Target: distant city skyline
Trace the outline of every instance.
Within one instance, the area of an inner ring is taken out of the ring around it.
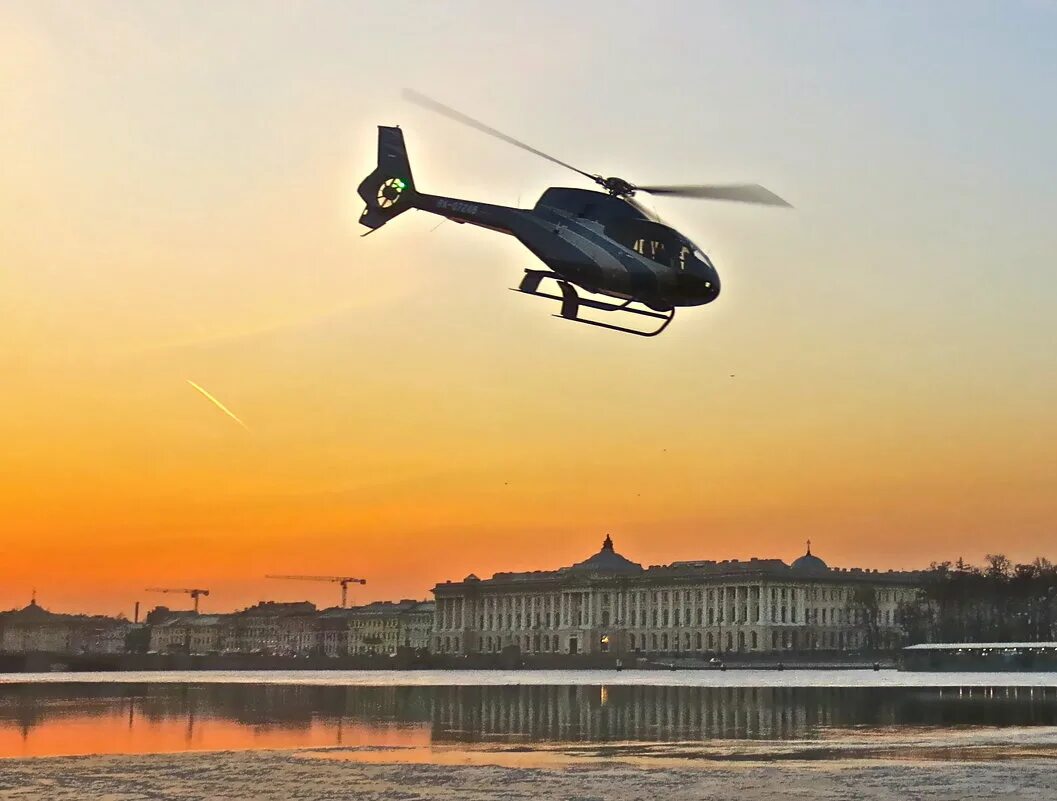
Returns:
[[[149,586],[211,588],[209,604],[243,608],[261,599],[327,601],[333,588],[263,582],[262,575],[348,573],[369,580],[352,598],[419,597],[439,579],[571,564],[608,532],[643,565],[701,558],[797,557],[806,538],[830,564],[903,568],[1000,551],[1019,562],[1049,551],[1057,518],[1057,274],[1050,265],[1057,250],[1057,105],[1049,101],[1057,81],[1057,9],[1052,3],[640,3],[424,4],[72,4],[17,0],[0,5],[0,359],[5,391],[0,410],[0,609],[24,606],[34,587],[47,608],[127,615]],[[401,101],[401,88],[414,87],[577,166],[639,182],[760,182],[795,205],[793,212],[661,199],[655,209],[705,250],[723,276],[723,295],[651,341],[554,321],[538,305],[509,291],[534,260],[513,241],[409,212],[363,240],[355,186],[374,167],[377,124],[401,124],[421,190],[529,206],[551,185],[588,186],[572,174]]]
[[[269,581],[266,575],[256,584],[247,579],[240,579],[237,586],[244,587],[258,586],[260,591],[256,593],[251,589],[243,593],[249,600],[234,602],[230,598],[244,596],[226,595],[224,586],[209,588],[209,596],[200,599],[200,615],[230,614],[258,606],[311,603],[320,611],[342,608],[340,590],[337,584],[323,584],[321,590],[299,582],[293,584],[309,587],[305,592],[282,590],[273,593],[270,588],[274,586],[282,587],[285,582]],[[190,595],[176,590],[168,590],[168,597],[146,589],[134,594],[127,608],[97,609],[90,603],[83,607],[59,608],[38,597],[35,587],[28,599],[16,599],[12,606],[0,607],[0,612],[20,610],[28,606],[37,606],[53,613],[75,615],[102,614],[112,616],[124,616],[133,621],[138,602],[140,622],[152,611],[160,608],[182,613],[194,611],[195,602]],[[564,569],[560,563],[522,566],[516,568],[504,563],[486,571],[470,569],[459,575],[436,576],[422,591],[386,596],[368,593],[365,587],[350,587],[346,608],[352,609],[384,604],[408,602],[433,602],[435,588],[451,583],[459,583],[471,575],[485,580],[497,575],[541,573]],[[674,567],[689,562],[738,565],[745,566],[755,562],[794,566],[804,561],[804,556],[817,561],[818,557],[809,539],[793,557],[754,554],[744,558],[717,556],[644,562],[643,566],[654,568]],[[863,564],[847,565],[829,564],[835,576],[844,573],[856,574],[887,573],[906,571],[925,571],[933,564],[958,563],[963,557],[954,557],[923,564],[896,568]],[[986,568],[985,560],[963,559],[965,566]],[[610,548],[614,547],[612,538],[607,533],[605,540]],[[590,551],[591,543],[586,542],[583,546]],[[1048,556],[1042,554],[1035,557],[1047,560]]]

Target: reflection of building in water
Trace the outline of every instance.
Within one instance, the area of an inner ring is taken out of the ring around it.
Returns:
[[[299,728],[321,719],[344,718],[354,721],[376,721],[380,724],[417,725],[429,723],[431,716],[431,688],[397,687],[341,687],[302,685],[238,684],[125,683],[73,684],[49,683],[45,684],[0,685],[0,725],[15,721],[30,727],[57,720],[113,715],[116,710],[126,710],[130,704],[134,707],[134,719],[159,720],[176,718],[223,719],[254,726],[278,725]]]
[[[22,609],[0,613],[0,652],[22,654],[34,652],[77,653],[119,653],[125,651],[125,643],[130,627],[127,620],[97,616],[63,614],[50,612],[38,605],[35,599]]]
[[[801,737],[820,725],[833,725],[839,706],[821,703],[816,693],[800,688],[721,688],[636,686],[592,687],[539,686],[535,687],[470,687],[446,688],[434,702],[434,741],[453,740],[473,741],[499,737],[540,741],[599,741],[632,740],[659,741],[718,739],[787,739]]]
[[[1052,726],[1057,723],[1057,688],[931,688],[661,687],[653,686],[355,687],[255,684],[48,683],[0,685],[0,757],[21,753],[3,752],[4,736],[13,730],[27,736],[36,730],[67,731],[58,741],[67,744],[88,733],[106,730],[107,720],[135,732],[135,743],[150,743],[154,734],[178,726],[188,732],[216,730],[215,721],[245,727],[245,739],[235,736],[223,747],[254,745],[255,738],[282,731],[316,737],[321,729],[333,732],[333,744],[341,743],[342,732],[359,732],[363,742],[379,743],[397,732],[430,732],[433,742],[532,741],[604,742],[621,740],[667,742],[718,739],[806,739],[828,736],[826,730],[859,727],[888,729],[900,725]]]
[[[1057,689],[975,688],[962,689],[750,687],[562,686],[436,687],[433,705],[433,741],[474,741],[503,739],[537,741],[662,741],[728,739],[801,739],[819,736],[821,729],[857,726],[884,727],[905,724],[1050,725],[1057,720]]]
[[[183,745],[171,735],[178,729],[202,746],[212,742],[220,747],[261,747],[271,740],[280,745],[325,745],[367,741],[418,744],[427,743],[431,716],[430,688],[399,687],[354,688],[298,685],[123,683],[73,684],[40,684],[0,685],[0,757],[48,753],[17,748],[10,733],[17,730],[20,742],[37,735],[42,749],[57,742],[74,753],[122,752],[133,742],[132,750],[171,750]],[[106,741],[107,735],[116,735],[122,742]]]
[[[920,573],[832,568],[809,551],[789,565],[777,559],[687,561],[646,568],[617,554],[608,535],[599,552],[584,561],[558,570],[497,574],[484,581],[471,574],[461,582],[446,582],[433,588],[437,604],[432,650],[442,653],[498,652],[511,646],[530,653],[650,653],[679,654],[808,650],[842,651],[867,647],[895,647],[898,643],[898,605],[916,596]]]

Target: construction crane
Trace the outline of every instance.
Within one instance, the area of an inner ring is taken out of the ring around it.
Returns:
[[[365,579],[342,576],[317,576],[295,575],[268,575],[265,577],[270,579],[293,580],[320,581],[340,584],[341,588],[341,608],[347,608],[348,588],[349,584],[357,584],[364,585],[367,583]]]
[[[190,595],[194,603],[194,611],[197,615],[199,611],[199,596],[207,596],[210,594],[208,589],[199,589],[195,588],[191,589],[177,588],[148,588],[145,590],[149,592],[170,593],[180,593]]]

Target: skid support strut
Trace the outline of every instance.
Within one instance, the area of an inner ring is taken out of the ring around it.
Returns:
[[[646,337],[651,337],[662,333],[674,318],[674,307],[666,313],[632,307],[633,299],[629,299],[623,303],[618,304],[580,297],[574,285],[563,279],[555,273],[546,271],[526,269],[526,274],[515,291],[561,302],[560,313],[556,317],[593,326]],[[625,313],[664,321],[656,330],[647,331],[583,318],[579,316],[581,308],[588,308],[600,311]],[[542,281],[549,278],[555,281],[560,292],[558,295],[540,291],[539,287]]]

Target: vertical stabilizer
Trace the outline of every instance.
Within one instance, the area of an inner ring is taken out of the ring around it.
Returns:
[[[366,207],[360,218],[360,223],[369,228],[376,229],[412,206],[415,189],[402,132],[398,127],[379,126],[378,153],[376,169],[362,181],[358,188],[358,193],[365,202]]]

